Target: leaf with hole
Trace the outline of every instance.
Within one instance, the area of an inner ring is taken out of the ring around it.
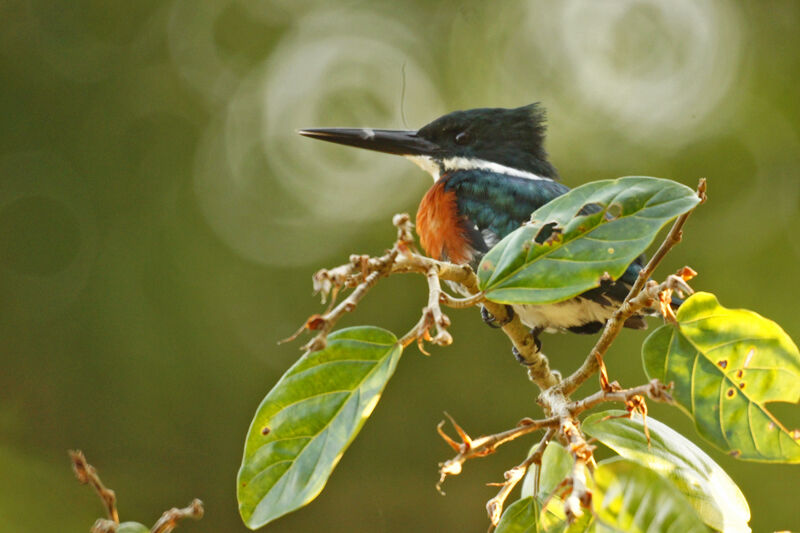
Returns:
[[[570,191],[536,210],[531,216],[531,221],[508,235],[485,255],[478,268],[479,286],[489,300],[509,304],[547,304],[566,300],[600,285],[602,279],[618,279],[632,262],[650,245],[661,228],[670,220],[690,210],[697,205],[699,199],[692,189],[673,181],[648,177],[625,177],[620,179],[591,182]]]
[[[730,309],[721,306],[713,294],[697,293],[684,302],[677,313],[678,326],[666,325],[654,331],[641,347],[647,375],[665,383],[674,382],[673,395],[676,401],[693,419],[699,434],[724,451],[737,458],[756,461],[800,463],[800,431],[786,429],[766,407],[769,402],[797,403],[800,399],[800,353],[791,338],[775,323],[751,311]]]
[[[386,384],[396,368],[402,349],[393,333],[374,327],[356,327],[337,331],[330,335],[325,349],[303,355],[282,377],[260,404],[248,432],[242,464],[237,479],[239,510],[246,525],[254,530],[310,502],[320,493],[342,455],[375,407]]]
[[[748,522],[750,518],[749,506],[741,491],[723,469],[698,447],[686,438],[652,417],[647,416],[647,425],[650,436],[650,442],[644,434],[641,414],[629,419],[627,411],[609,410],[590,415],[582,423],[582,431],[598,440],[624,457],[637,462],[659,473],[670,480],[689,500],[703,521],[714,529],[728,533],[750,533]]]

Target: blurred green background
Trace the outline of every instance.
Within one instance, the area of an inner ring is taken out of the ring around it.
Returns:
[[[800,3],[673,0],[468,1],[176,0],[136,2],[4,0],[0,10],[0,531],[86,531],[102,510],[95,496],[72,478],[65,450],[80,447],[118,495],[122,519],[153,523],[164,509],[200,497],[206,504],[206,518],[180,527],[187,532],[243,531],[235,501],[235,478],[249,421],[260,399],[299,355],[298,343],[275,345],[321,306],[311,294],[310,276],[316,269],[344,262],[350,252],[379,253],[393,241],[392,213],[413,210],[431,179],[403,159],[315,143],[293,133],[302,126],[417,127],[450,110],[484,106],[517,106],[540,100],[549,110],[548,152],[567,185],[632,174],[672,178],[694,187],[699,177],[708,177],[710,201],[691,218],[684,243],[669,256],[659,275],[688,263],[700,272],[694,287],[717,293],[724,306],[750,308],[776,320],[799,341],[800,167]],[[535,390],[512,357],[505,339],[482,325],[475,311],[452,311],[454,345],[426,357],[409,348],[376,411],[316,502],[272,525],[271,531],[485,531],[484,504],[497,489],[485,486],[521,460],[532,440],[510,445],[445,482],[446,497],[436,494],[437,464],[451,454],[434,431],[445,409],[473,434],[492,432],[539,413]],[[755,532],[800,528],[797,500],[798,467],[741,463],[712,451],[750,499]],[[403,277],[383,282],[343,325],[375,324],[402,334],[416,321],[426,293],[422,278]],[[638,349],[647,332],[626,332],[608,355],[609,373],[627,386],[644,382]],[[543,340],[554,367],[570,372],[594,342],[591,337],[552,334]],[[651,413],[699,442],[689,420],[674,408],[651,404]],[[773,410],[792,428],[800,426],[798,406],[776,405]]]

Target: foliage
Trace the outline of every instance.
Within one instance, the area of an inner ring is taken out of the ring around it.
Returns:
[[[247,437],[245,456],[237,481],[240,512],[248,527],[256,528],[308,503],[320,492],[344,452],[376,405],[385,385],[395,369],[402,351],[394,335],[387,331],[370,327],[342,329],[328,337],[328,346],[321,351],[306,353],[283,377],[258,408]]]
[[[748,531],[749,507],[740,490],[715,461],[687,439],[646,414],[646,400],[674,402],[693,418],[700,434],[737,458],[787,463],[800,461],[799,435],[784,428],[764,407],[770,401],[797,402],[800,398],[800,355],[794,343],[776,324],[752,312],[725,309],[712,294],[698,293],[686,300],[674,317],[669,305],[674,290],[689,292],[690,268],[659,283],[647,280],[660,260],[680,239],[682,227],[691,210],[704,198],[704,183],[696,194],[684,186],[657,178],[631,177],[588,184],[571,191],[533,213],[530,222],[509,235],[486,255],[476,276],[463,267],[434,261],[414,253],[407,217],[396,217],[399,241],[382,257],[353,256],[351,263],[315,274],[315,286],[325,295],[336,295],[341,288],[355,288],[345,301],[306,322],[305,329],[318,331],[308,350],[267,395],[258,408],[248,434],[237,486],[241,514],[248,527],[257,528],[308,503],[321,491],[339,459],[374,408],[404,349],[411,342],[450,344],[449,322],[440,305],[462,308],[482,304],[493,313],[504,311],[497,303],[549,304],[576,296],[606,280],[620,277],[634,258],[646,250],[664,224],[678,216],[667,237],[608,324],[581,368],[559,382],[550,371],[546,360],[516,317],[501,326],[517,348],[534,350],[528,373],[542,390],[539,399],[546,416],[488,436],[473,438],[452,420],[459,441],[438,430],[457,454],[440,465],[441,478],[460,473],[466,461],[492,453],[503,443],[543,429],[545,434],[523,462],[506,472],[500,491],[486,506],[498,532],[571,531]],[[427,276],[429,299],[417,324],[399,340],[392,333],[373,327],[350,328],[329,333],[343,314],[352,310],[379,278],[398,273],[416,272]],[[607,380],[602,358],[629,315],[651,308],[658,308],[667,322],[651,334],[642,346],[645,369],[653,381],[627,390]],[[600,369],[601,389],[577,401],[570,397],[580,384]],[[597,464],[585,435],[594,437],[619,455]],[[459,300],[441,291],[440,280],[454,281],[471,290],[474,296]],[[604,402],[622,402],[627,410],[602,411],[580,420],[580,414]],[[506,498],[523,477],[521,498],[502,511]]]
[[[723,469],[698,447],[681,435],[652,417],[646,418],[648,433],[645,434],[644,418],[639,415],[629,416],[626,411],[611,410],[592,414],[584,420],[582,427],[586,434],[595,438],[625,458],[635,461],[669,479],[688,499],[702,520],[713,529],[727,532],[748,531],[747,524],[750,518],[749,507],[741,491]]]
[[[768,402],[782,401],[792,403],[800,402],[800,355],[798,349],[786,333],[775,323],[751,311],[728,309],[720,305],[715,296],[708,293],[697,293],[682,305],[677,316],[677,327],[665,325],[652,333],[642,347],[645,369],[650,377],[675,383],[674,394],[676,402],[692,417],[700,434],[715,446],[740,459],[775,462],[800,462],[800,432],[787,430],[765,407]]]
[[[696,206],[700,199],[690,188],[672,181],[642,177],[626,177],[587,183],[553,200],[532,214],[530,223],[509,234],[486,254],[478,268],[480,287],[490,300],[502,303],[545,304],[566,300],[598,286],[604,278],[618,279],[633,261],[650,245],[665,223]]]

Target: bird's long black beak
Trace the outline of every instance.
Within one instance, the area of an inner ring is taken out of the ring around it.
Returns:
[[[417,135],[417,131],[409,130],[386,130],[363,128],[315,128],[299,130],[298,133],[304,136],[329,142],[392,154],[407,156],[426,156],[433,155],[438,148],[436,144]]]

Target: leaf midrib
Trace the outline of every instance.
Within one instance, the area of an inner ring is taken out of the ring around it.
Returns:
[[[257,505],[267,497],[277,483],[287,475],[294,467],[300,457],[312,442],[316,441],[319,436],[326,432],[334,420],[336,419],[343,408],[365,381],[375,373],[376,369],[380,368],[381,364],[376,363],[374,367],[364,375],[364,378],[360,380],[358,386],[354,387],[350,393],[331,417],[329,421],[299,450],[293,459],[289,460],[292,464],[283,473],[271,486],[250,510],[249,518],[252,518],[254,510],[259,506]],[[392,352],[400,345],[396,343],[391,345],[377,345],[389,347],[385,356],[378,361],[381,363],[387,361],[391,356]],[[250,481],[262,473],[260,472],[247,480]],[[259,446],[256,450],[270,443],[268,442]],[[349,340],[356,340],[358,343],[357,339],[346,339]],[[252,457],[252,453],[248,458]],[[307,482],[304,486],[306,488]]]
[[[692,346],[698,354],[702,354],[705,360],[709,362],[718,374],[723,376],[724,380],[721,384],[719,397],[720,403],[718,420],[721,433],[725,441],[728,445],[729,449],[734,450],[735,448],[731,446],[722,423],[722,405],[725,399],[722,385],[726,382],[731,386],[739,393],[746,398],[749,403],[754,405],[775,424],[777,428],[787,436],[798,446],[800,446],[791,436],[789,432],[777,418],[768,410],[758,402],[753,400],[749,394],[742,389],[724,373],[720,372],[716,364],[688,337],[679,331],[678,333],[682,335]],[[748,430],[755,447],[761,456],[768,458],[760,450],[756,439],[753,432],[753,426],[750,420],[750,408],[747,409],[748,426]],[[696,362],[693,366],[690,389],[692,393],[692,412],[697,413],[694,400],[694,391],[695,375]],[[699,356],[695,356],[695,361],[699,360]],[[778,439],[780,445],[781,440]]]

